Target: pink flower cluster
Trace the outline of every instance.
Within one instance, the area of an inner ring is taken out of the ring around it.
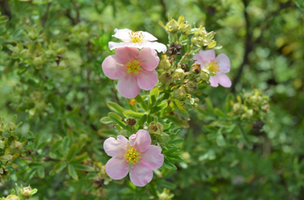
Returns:
[[[151,138],[149,133],[145,130],[141,129],[137,133],[130,136],[129,141],[123,136],[118,134],[117,141],[115,138],[111,137],[105,140],[104,145],[104,149],[107,154],[112,157],[106,164],[106,172],[111,179],[118,180],[123,178],[129,173],[130,175],[130,179],[133,184],[140,187],[144,186],[152,180],[153,174],[153,170],[160,168],[163,164],[164,160],[164,156],[161,152],[160,148],[154,145],[151,145]]]
[[[109,42],[109,47],[111,50],[117,48],[115,55],[108,56],[102,63],[102,68],[105,75],[111,79],[119,79],[117,87],[119,92],[123,97],[128,98],[132,98],[136,97],[139,93],[141,89],[147,90],[151,90],[155,85],[158,81],[158,76],[155,70],[159,63],[159,58],[155,50],[164,52],[168,51],[165,45],[160,43],[155,42],[156,38],[149,33],[141,31],[135,32],[128,29],[123,29],[121,30],[115,29],[115,33],[113,36],[121,40],[121,43]]]
[[[194,56],[193,59],[200,63],[202,69],[206,69],[211,73],[213,74],[210,78],[209,80],[212,87],[218,87],[218,83],[224,87],[228,87],[227,88],[231,86],[231,81],[227,75],[226,75],[230,70],[230,61],[228,57],[224,54],[219,54],[216,58],[215,55],[215,51],[213,50],[200,50],[199,53]]]

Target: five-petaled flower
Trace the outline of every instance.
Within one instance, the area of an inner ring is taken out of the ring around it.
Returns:
[[[112,50],[121,47],[134,47],[140,49],[147,47],[150,48],[157,50],[159,52],[163,52],[164,54],[167,50],[166,46],[164,44],[156,42],[154,42],[158,39],[151,34],[147,32],[143,31],[136,31],[136,32],[129,29],[115,29],[115,33],[113,36],[123,41],[119,43],[113,42],[109,42],[109,49]]]
[[[151,145],[151,138],[149,133],[145,130],[141,129],[137,133],[130,136],[128,141],[123,135],[118,135],[117,140],[112,137],[106,139],[103,146],[105,151],[108,155],[112,157],[106,164],[106,172],[111,179],[118,180],[124,178],[129,172],[131,181],[134,185],[142,187],[151,181],[153,176],[153,170],[160,168],[163,164],[164,160],[164,156],[161,152],[160,148],[154,145]]]
[[[123,97],[128,98],[132,98],[136,97],[139,93],[141,89],[147,90],[151,90],[155,85],[158,81],[158,76],[155,70],[159,62],[159,58],[154,50],[150,48],[144,48],[140,50],[136,48],[132,47],[121,47],[116,50],[115,55],[108,56],[102,63],[102,68],[105,75],[111,79],[119,79],[117,87],[119,92]]]
[[[224,73],[228,73],[230,70],[230,61],[228,57],[224,54],[219,54],[216,58],[215,55],[215,51],[213,50],[200,50],[198,54],[196,54],[192,59],[201,64],[201,68],[205,68],[209,70],[209,72],[214,76],[210,76],[209,80],[212,87],[217,87],[218,85],[219,84],[225,87],[230,87],[231,85],[231,81],[227,75]]]

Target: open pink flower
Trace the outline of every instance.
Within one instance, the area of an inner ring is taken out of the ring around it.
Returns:
[[[224,87],[230,87],[231,85],[231,81],[227,75],[224,73],[228,73],[230,70],[230,61],[228,57],[224,54],[219,54],[216,58],[215,55],[215,51],[213,50],[206,50],[204,51],[200,50],[198,54],[197,54],[192,58],[195,60],[199,63],[201,64],[201,68],[205,68],[209,70],[209,72],[215,74],[214,76],[210,76],[209,80],[212,87],[218,87],[218,83]]]
[[[145,48],[139,51],[137,48],[131,47],[121,47],[116,50],[116,54],[109,56],[103,61],[102,66],[103,71],[108,78],[113,79],[119,79],[117,87],[119,92],[123,97],[128,98],[132,98],[136,97],[139,93],[141,89],[147,90],[151,90],[155,85],[158,81],[158,76],[155,70],[159,62],[159,58],[154,50],[150,48]]]
[[[133,184],[137,186],[143,187],[152,180],[153,174],[153,170],[160,168],[163,164],[164,160],[164,156],[161,152],[160,148],[154,145],[151,145],[151,138],[149,134],[146,130],[140,129],[137,133],[130,136],[129,141],[122,135],[117,135],[117,140],[112,137],[106,139],[103,146],[105,151],[108,155],[112,157],[106,164],[106,172],[109,176],[111,178],[115,180],[119,180],[123,178],[130,172],[130,179]]]
[[[147,47],[157,50],[159,52],[163,52],[164,54],[167,50],[166,46],[164,44],[156,42],[153,42],[157,40],[158,39],[151,34],[147,32],[143,31],[136,31],[136,32],[129,29],[115,29],[115,33],[113,36],[123,41],[120,43],[113,42],[109,42],[109,49],[112,50],[121,47],[135,47],[141,49]]]

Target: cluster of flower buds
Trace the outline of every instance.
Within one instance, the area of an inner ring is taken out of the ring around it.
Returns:
[[[13,189],[11,192],[12,193],[5,198],[5,197],[0,198],[0,200],[21,200],[28,199],[38,191],[35,187],[33,190],[30,186],[26,187],[24,187],[21,185],[16,184],[16,190]]]
[[[233,112],[227,114],[230,116],[235,116],[243,120],[250,120],[248,119],[255,120],[265,120],[265,116],[269,111],[269,98],[267,95],[263,95],[261,91],[259,90],[254,90],[254,93],[245,93],[241,96],[237,96],[237,101],[236,103],[231,100],[230,100],[229,104],[233,106]]]
[[[23,145],[27,143],[25,142],[22,143],[18,141],[18,138],[13,136],[13,134],[15,130],[21,123],[17,125],[16,126],[13,122],[5,123],[4,119],[1,119],[0,122],[0,178],[3,183],[4,183],[6,179],[9,174],[9,171],[6,166],[12,166],[13,168],[17,168],[18,166],[14,163],[12,162],[17,158],[23,156],[25,156],[25,153],[23,153]]]

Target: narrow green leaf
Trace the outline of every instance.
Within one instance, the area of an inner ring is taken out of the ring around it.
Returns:
[[[94,171],[96,170],[92,167],[86,165],[80,164],[75,164],[73,165],[75,169],[82,171]]]
[[[123,115],[128,118],[131,117],[136,118],[134,119],[139,119],[146,114],[142,113],[136,112],[129,110],[127,110],[123,112]]]
[[[154,87],[150,92],[149,105],[150,110],[154,105],[154,104],[156,101],[159,95],[159,89],[158,87]]]
[[[86,154],[88,153],[84,153],[84,154],[78,156],[70,162],[73,163],[78,163],[82,162],[90,157]]]
[[[123,113],[125,110],[125,109],[116,103],[114,102],[109,101],[108,103],[107,101],[107,105],[109,109],[117,113],[118,114],[123,115]]]
[[[104,124],[106,124],[115,123],[108,117],[104,117],[100,119],[100,122]]]
[[[181,138],[179,139],[173,140],[173,141],[169,143],[171,144],[175,144],[173,145],[181,143],[185,140]]]
[[[174,164],[169,161],[165,160],[163,164],[163,168],[164,167],[168,169],[176,170],[177,168]]]
[[[174,99],[174,103],[178,110],[183,114],[187,114],[186,109],[182,106],[180,101],[176,99]]]
[[[42,178],[46,177],[45,176],[45,174],[44,167],[42,166],[38,168],[37,167],[37,172],[39,177]]]
[[[138,123],[139,126],[143,125],[147,120],[147,115],[146,114],[144,115],[139,119],[137,123]]]
[[[111,112],[109,114],[108,112],[108,117],[113,121],[115,122],[123,128],[123,129],[127,129],[127,128],[126,124],[122,121],[122,117],[115,113]]]
[[[78,144],[73,144],[70,149],[66,157],[66,160],[69,162],[74,158],[79,149]]]
[[[213,106],[211,100],[208,98],[204,99],[206,100],[206,104],[207,108],[209,111],[213,111]]]
[[[147,105],[142,98],[140,94],[138,95],[137,95],[135,99],[141,107],[145,112],[149,113],[149,109]]]
[[[156,106],[152,108],[151,113],[154,113],[164,109],[168,106],[168,103],[165,101],[162,102]]]
[[[62,171],[67,165],[67,163],[65,162],[61,162],[57,164],[56,164],[53,169],[55,173],[58,173]]]
[[[189,126],[189,124],[185,121],[183,121],[179,119],[175,116],[174,115],[170,115],[165,117],[167,118],[167,119],[172,122],[175,123],[175,126],[178,127],[188,128]]]
[[[220,146],[221,147],[226,146],[226,143],[224,138],[222,134],[220,133],[219,132],[216,138],[216,141],[219,147]]]
[[[217,116],[225,118],[226,116],[223,112],[223,111],[217,108],[216,109],[215,107],[214,112]]]
[[[68,172],[71,177],[76,180],[78,180],[78,176],[76,171],[73,165],[71,164],[69,164],[68,167]]]

